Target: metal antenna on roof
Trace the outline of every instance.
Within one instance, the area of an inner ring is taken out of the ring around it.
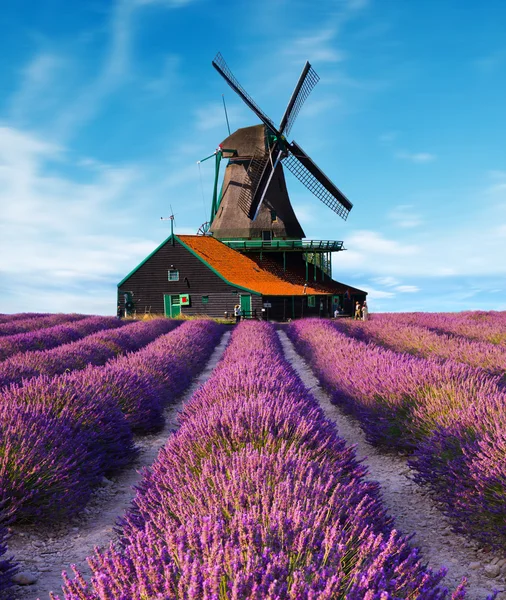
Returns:
[[[160,220],[164,221],[169,220],[171,225],[171,242],[174,247],[174,232],[175,216],[173,212],[172,206],[170,204],[171,214],[168,218],[160,217]]]

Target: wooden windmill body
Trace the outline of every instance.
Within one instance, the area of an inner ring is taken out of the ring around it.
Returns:
[[[318,167],[296,142],[289,142],[286,138],[305,100],[319,79],[309,63],[305,65],[279,126],[275,126],[271,119],[262,111],[233,75],[219,53],[212,64],[227,82],[264,124],[239,129],[224,140],[217,151],[229,160],[226,170],[219,200],[213,205],[209,233],[221,240],[231,239],[260,240],[267,242],[271,240],[301,240],[306,236],[297,219],[289,198],[283,168],[287,167],[313,194],[336,213],[345,219],[352,207],[351,203]]]
[[[296,217],[289,199],[283,168],[279,163],[266,190],[265,197],[256,216],[251,214],[253,193],[255,184],[255,175],[269,158],[268,131],[264,124],[238,130],[224,140],[220,146],[236,150],[230,158],[225,171],[219,206],[210,228],[212,235],[218,239],[274,239],[303,239],[305,235]]]

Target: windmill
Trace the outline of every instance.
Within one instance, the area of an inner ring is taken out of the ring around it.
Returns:
[[[260,239],[266,241],[274,238],[299,240],[305,236],[290,203],[282,166],[290,171],[324,204],[345,220],[353,205],[346,197],[319,168],[295,141],[290,142],[286,139],[302,106],[319,79],[308,61],[304,67],[278,127],[259,107],[235,78],[219,52],[211,63],[229,85],[264,124],[240,129],[222,141],[215,155],[229,159],[226,169],[220,197],[217,193],[217,174],[209,230],[217,239]]]

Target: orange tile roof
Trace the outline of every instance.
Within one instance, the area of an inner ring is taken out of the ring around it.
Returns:
[[[178,235],[178,239],[189,248],[231,284],[249,289],[264,295],[273,296],[277,295],[284,296],[300,296],[304,294],[303,286],[294,284],[284,280],[270,271],[263,269],[256,263],[245,255],[230,248],[218,240],[210,236]],[[312,295],[333,292],[319,289],[308,284],[305,294]]]

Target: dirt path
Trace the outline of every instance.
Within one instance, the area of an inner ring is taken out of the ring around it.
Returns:
[[[331,404],[329,396],[322,388],[306,362],[298,355],[284,330],[278,332],[286,356],[305,384],[318,400],[327,418],[336,423],[339,435],[352,445],[356,446],[358,457],[363,459],[369,470],[370,478],[380,483],[384,502],[395,521],[396,527],[405,534],[416,532],[412,542],[422,550],[423,558],[432,568],[438,569],[443,565],[449,570],[445,580],[447,586],[452,590],[464,576],[469,580],[467,596],[470,600],[484,600],[486,596],[495,590],[500,590],[498,600],[506,600],[506,556],[486,554],[479,546],[452,532],[446,517],[440,512],[428,493],[412,480],[412,473],[404,457],[381,454],[366,441],[364,433],[355,420],[341,412],[339,408]]]
[[[36,525],[12,527],[12,536],[9,541],[9,555],[13,554],[20,565],[22,571],[36,579],[32,585],[14,586],[14,599],[19,600],[47,600],[50,590],[61,594],[61,574],[64,569],[71,573],[70,565],[75,563],[83,575],[89,575],[89,569],[86,563],[86,557],[92,554],[95,546],[106,546],[115,537],[114,528],[118,519],[129,506],[134,494],[133,486],[138,483],[141,478],[140,470],[152,464],[156,458],[160,448],[165,444],[170,434],[177,426],[177,415],[183,405],[209,377],[223,353],[228,342],[231,332],[227,330],[215,349],[204,369],[177,403],[167,408],[165,412],[166,423],[162,431],[153,435],[136,438],[136,443],[140,450],[139,456],[131,467],[109,480],[104,478],[102,486],[96,490],[92,499],[81,515],[70,523],[50,528]]]

